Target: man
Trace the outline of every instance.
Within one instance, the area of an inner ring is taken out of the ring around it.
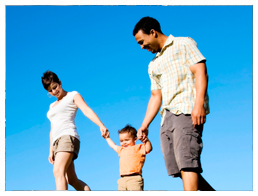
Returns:
[[[157,54],[150,63],[148,71],[151,82],[151,96],[148,105],[145,117],[141,126],[138,131],[138,139],[144,142],[148,134],[148,127],[157,114],[161,106],[161,116],[162,118],[160,135],[161,139],[161,147],[165,162],[168,174],[174,177],[181,177],[182,179],[184,190],[214,190],[200,174],[202,171],[200,160],[200,156],[202,149],[202,135],[203,125],[206,120],[206,116],[209,112],[208,97],[207,93],[208,77],[206,68],[205,59],[198,49],[195,41],[190,38],[167,36],[162,33],[159,22],[155,19],[150,17],[144,17],[136,24],[134,29],[133,34],[137,42],[142,48]]]

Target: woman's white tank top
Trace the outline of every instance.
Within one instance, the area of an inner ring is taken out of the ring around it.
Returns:
[[[50,105],[49,111],[47,112],[47,116],[51,123],[52,127],[52,144],[54,144],[55,140],[64,135],[70,135],[75,137],[79,140],[80,140],[79,136],[76,130],[75,122],[74,121],[78,108],[75,104],[73,100],[74,96],[79,92],[73,91],[72,92],[68,92],[66,96],[60,101],[60,103],[53,107],[51,106],[53,106],[55,102],[51,104]]]

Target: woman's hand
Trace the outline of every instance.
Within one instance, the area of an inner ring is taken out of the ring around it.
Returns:
[[[54,155],[53,151],[50,151],[48,159],[51,164],[54,164]]]
[[[104,126],[101,126],[100,128],[101,134],[103,138],[107,138],[109,135],[108,129]]]

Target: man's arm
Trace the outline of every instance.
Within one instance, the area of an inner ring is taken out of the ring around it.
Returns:
[[[141,126],[138,130],[137,136],[139,140],[143,141],[144,143],[147,138],[146,137],[148,134],[148,128],[150,124],[153,120],[157,114],[161,106],[162,100],[162,95],[161,90],[152,90],[151,92],[151,96],[148,105],[145,117]]]
[[[191,66],[190,69],[193,74],[194,74],[195,78],[196,98],[195,102],[194,107],[191,114],[192,120],[194,125],[200,125],[205,123],[206,119],[206,113],[204,107],[204,103],[205,95],[207,90],[208,82],[208,76],[205,62],[200,62],[196,64]]]

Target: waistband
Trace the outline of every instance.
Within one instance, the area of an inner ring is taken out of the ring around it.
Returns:
[[[136,176],[143,176],[141,174],[133,173],[131,174],[121,175],[121,177],[125,177]]]

